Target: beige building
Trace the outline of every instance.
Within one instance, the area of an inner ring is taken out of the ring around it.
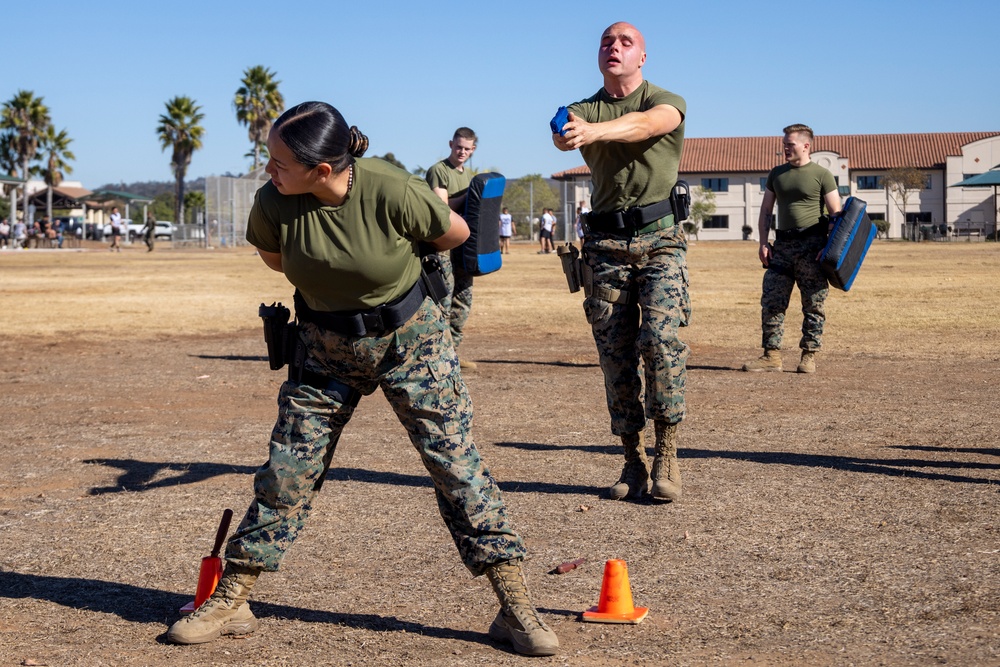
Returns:
[[[950,187],[968,177],[1000,166],[1000,132],[958,132],[946,133],[816,136],[812,159],[835,174],[843,199],[852,195],[865,201],[870,218],[889,221],[889,238],[898,238],[913,231],[913,226],[945,226],[950,234],[971,229],[983,234],[997,231],[997,201],[991,188]],[[686,138],[679,170],[681,179],[688,182],[696,198],[700,188],[715,192],[716,214],[699,232],[699,240],[742,239],[742,226],[751,225],[754,238],[766,179],[770,169],[783,163],[782,136],[764,137],[714,138]],[[551,175],[553,179],[566,182],[564,208],[568,213],[581,204],[589,207],[591,188],[589,167],[583,166]],[[885,188],[884,179],[890,169],[910,166],[926,173],[926,188],[909,195],[904,216],[899,196]]]

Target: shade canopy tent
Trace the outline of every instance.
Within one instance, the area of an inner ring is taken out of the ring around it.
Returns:
[[[7,185],[19,185],[23,183],[24,179],[12,176],[6,173],[0,172],[0,184]]]
[[[998,197],[997,188],[1000,187],[1000,165],[997,165],[990,170],[984,173],[971,176],[949,187],[989,187],[993,189],[994,207],[994,234],[997,230],[998,215],[1000,217],[1000,209],[998,209]]]
[[[88,197],[88,201],[96,203],[105,208],[110,204],[118,203],[124,205],[125,209],[125,218],[130,218],[129,208],[131,204],[144,204],[144,213],[143,218],[145,218],[145,205],[152,203],[155,199],[135,194],[120,191],[106,190],[95,190]]]
[[[91,191],[84,188],[62,186],[52,188],[52,205],[54,209],[69,209],[78,208],[91,204],[94,200],[90,197]],[[29,198],[29,204],[41,209],[47,207],[48,188],[44,188],[32,194]]]
[[[17,186],[24,183],[26,179],[19,178],[6,173],[0,172],[0,185],[6,186],[10,185]],[[11,188],[9,195],[10,199],[11,220],[14,220],[14,212],[17,206],[16,188]],[[2,193],[2,188],[0,188],[0,193]]]

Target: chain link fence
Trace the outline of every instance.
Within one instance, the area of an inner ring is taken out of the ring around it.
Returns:
[[[248,245],[245,239],[247,221],[256,191],[269,180],[269,176],[261,169],[242,177],[218,176],[207,177],[205,186],[206,214],[201,229],[197,229],[198,225],[184,225],[187,233],[181,235],[182,243],[228,246]]]
[[[268,180],[269,176],[261,169],[242,177],[212,176],[206,178],[205,191],[205,220],[199,225],[177,225],[175,244],[209,246],[216,245],[247,245],[245,240],[246,224],[256,191]],[[589,202],[589,185],[570,183],[558,183],[555,190],[561,201],[553,206],[556,219],[554,237],[557,242],[576,241],[576,206]],[[535,206],[532,212],[526,207],[508,208],[516,228],[513,240],[537,242],[542,212],[541,206]]]

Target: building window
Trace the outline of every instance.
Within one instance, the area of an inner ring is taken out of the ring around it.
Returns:
[[[729,215],[714,215],[704,221],[703,226],[704,229],[729,229]]]
[[[729,178],[701,178],[701,185],[702,189],[714,192],[728,192]]]
[[[760,177],[760,192],[764,193],[766,189],[767,177]]]
[[[851,193],[850,186],[839,186],[838,189],[838,193],[842,196],[850,196]]]
[[[866,213],[871,221],[881,220],[885,220],[885,213]]]
[[[857,184],[858,190],[876,190],[883,189],[883,176],[857,176]]]
[[[906,223],[929,223],[933,220],[930,212],[914,212],[906,214]]]
[[[931,174],[927,174],[923,189],[927,189],[928,190],[932,188],[932,176]]]

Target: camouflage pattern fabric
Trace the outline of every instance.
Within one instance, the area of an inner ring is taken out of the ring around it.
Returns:
[[[773,246],[773,256],[763,278],[761,303],[762,313],[762,348],[780,350],[783,336],[783,326],[793,287],[797,284],[800,290],[803,316],[802,335],[799,345],[800,349],[815,351],[820,349],[825,318],[824,302],[829,292],[828,283],[816,258],[825,245],[825,239],[819,235],[808,238],[776,241]]]
[[[407,324],[382,337],[348,338],[308,323],[301,326],[300,337],[308,349],[307,369],[339,380],[368,396],[380,387],[418,452],[434,484],[438,507],[466,566],[475,575],[481,575],[490,564],[525,556],[526,548],[509,523],[500,490],[481,459],[471,436],[472,404],[459,371],[458,360],[438,306],[428,297]],[[278,398],[278,418],[271,434],[269,459],[254,475],[255,499],[226,548],[226,559],[234,564],[274,571],[302,528],[325,479],[340,435],[355,410],[332,393],[287,381],[281,387]]]
[[[454,269],[451,259],[450,251],[440,253],[442,273],[448,287],[448,296],[442,301],[441,306],[446,320],[449,324],[452,338],[455,348],[458,348],[463,338],[464,327],[470,315],[473,298],[473,277],[463,271]]]
[[[593,285],[630,293],[630,303],[613,303],[591,296],[584,300],[584,310],[592,328],[604,376],[612,433],[618,436],[642,431],[647,419],[678,423],[685,415],[686,362],[690,349],[678,336],[678,327],[688,325],[690,315],[685,238],[677,225],[630,239],[591,231],[585,239],[584,258],[593,273]],[[644,401],[639,401],[644,383],[645,389]],[[640,376],[640,358],[645,372]]]

